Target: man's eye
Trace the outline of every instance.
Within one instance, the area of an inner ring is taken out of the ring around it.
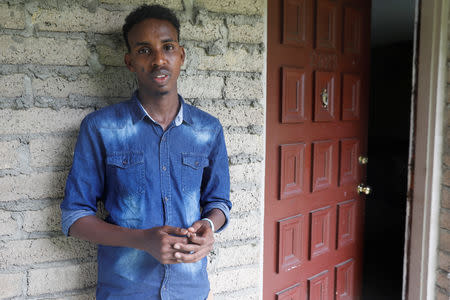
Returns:
[[[170,50],[174,50],[175,48],[176,47],[172,44],[166,44],[164,47],[164,49],[170,51]]]
[[[139,49],[138,52],[140,54],[149,54],[151,53],[150,49],[146,48],[141,48],[143,49]]]

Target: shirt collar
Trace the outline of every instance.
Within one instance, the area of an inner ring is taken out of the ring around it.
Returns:
[[[140,121],[146,116],[155,123],[158,123],[150,116],[142,105],[138,97],[138,91],[135,91],[133,94],[131,101],[132,101],[132,109],[131,111],[132,115],[133,123]],[[189,108],[185,103],[185,102],[181,95],[177,95],[180,102],[180,108],[174,120],[175,127],[181,125],[184,121],[189,124],[192,124],[192,120],[190,115]]]

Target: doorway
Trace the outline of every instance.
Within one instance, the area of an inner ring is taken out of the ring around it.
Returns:
[[[369,116],[368,149],[369,162],[367,172],[367,180],[374,190],[366,201],[364,237],[363,289],[363,300],[385,299],[401,299],[402,293],[404,241],[407,191],[408,162],[413,56],[414,14],[414,0],[398,0],[394,6],[392,1],[373,1],[372,8],[371,74]]]

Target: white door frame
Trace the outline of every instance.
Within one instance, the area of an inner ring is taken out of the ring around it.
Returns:
[[[423,0],[419,2],[420,12],[420,31],[418,41],[417,94],[411,120],[411,141],[413,157],[413,186],[411,200],[408,207],[411,218],[407,218],[405,265],[406,270],[404,280],[403,299],[414,300],[435,299],[435,290],[437,255],[439,232],[439,217],[441,182],[443,131],[443,116],[446,94],[447,45],[448,0]]]

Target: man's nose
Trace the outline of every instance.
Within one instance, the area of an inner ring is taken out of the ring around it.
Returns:
[[[155,57],[154,55],[153,65],[156,66],[160,66],[166,63],[166,59],[165,55],[163,51],[157,50],[159,51],[155,51]]]

